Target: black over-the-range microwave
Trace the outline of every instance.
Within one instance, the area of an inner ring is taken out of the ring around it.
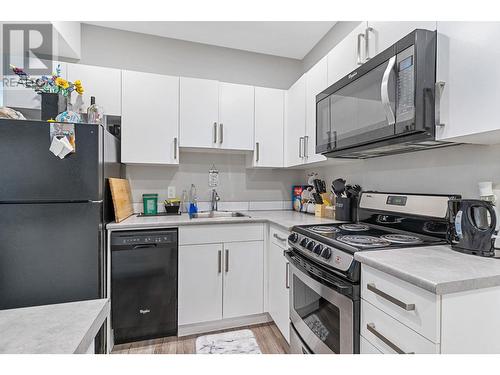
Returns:
[[[328,157],[351,158],[369,158],[386,155],[446,146],[452,144],[435,140],[436,119],[435,112],[439,105],[440,87],[436,83],[436,31],[417,29],[412,32],[347,75],[316,96],[316,153],[320,153]]]

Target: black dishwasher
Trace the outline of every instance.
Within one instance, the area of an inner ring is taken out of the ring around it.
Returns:
[[[177,335],[178,238],[177,229],[163,229],[158,230],[113,232],[111,236],[111,285],[112,323],[115,344],[167,336]]]

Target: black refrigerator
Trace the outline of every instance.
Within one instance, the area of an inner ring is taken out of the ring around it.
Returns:
[[[88,124],[75,124],[75,152],[61,159],[50,152],[50,124],[41,121],[1,120],[0,125],[0,310],[23,307],[94,299],[106,297],[106,247],[105,224],[113,218],[112,204],[106,177],[121,177],[121,167],[119,160],[119,141],[100,125]]]

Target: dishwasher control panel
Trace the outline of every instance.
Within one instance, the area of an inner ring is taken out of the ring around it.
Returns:
[[[177,245],[177,229],[162,229],[156,231],[152,230],[142,231],[127,231],[113,232],[111,238],[111,244],[112,250],[121,250],[133,248],[142,245],[156,245],[160,246]]]

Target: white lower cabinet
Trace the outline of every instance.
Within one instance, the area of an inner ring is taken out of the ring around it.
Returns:
[[[414,285],[366,265],[362,265],[361,290],[361,341],[360,354],[373,353],[373,347],[383,353],[393,354],[397,353],[488,354],[500,354],[500,321],[484,317],[499,315],[500,307],[500,286],[441,295],[437,295]]]
[[[254,241],[252,242],[236,242],[224,244],[224,265],[223,288],[223,318],[233,318],[247,315],[258,314],[263,312],[263,241]]]
[[[221,260],[223,248],[223,244],[205,244],[201,245],[190,245],[180,246],[178,260],[179,264],[178,277],[178,325],[197,323],[222,319],[222,279]]]
[[[269,243],[268,256],[268,300],[269,298],[268,307],[269,313],[280,331],[288,342],[290,341],[289,314],[289,267],[288,262],[284,255],[284,251],[286,248],[286,239],[289,234],[271,227],[270,232],[271,238]]]
[[[213,322],[220,320],[264,313],[264,257],[263,224],[235,224],[223,225],[209,225],[191,226],[179,229],[179,257],[178,322],[179,326],[201,323]],[[196,243],[202,240],[215,242],[202,244]],[[206,235],[207,230],[211,232],[210,236]],[[233,241],[237,237],[242,241]]]

